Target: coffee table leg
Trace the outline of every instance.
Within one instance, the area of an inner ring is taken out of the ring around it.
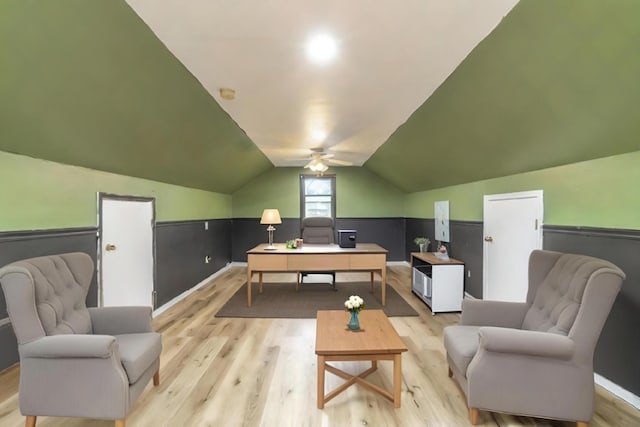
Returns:
[[[399,353],[394,355],[394,372],[393,376],[394,386],[394,408],[401,408],[401,386],[402,374],[401,365],[402,355],[403,354]]]
[[[325,379],[325,357],[318,354],[317,365],[317,405],[318,409],[324,409],[324,401]]]

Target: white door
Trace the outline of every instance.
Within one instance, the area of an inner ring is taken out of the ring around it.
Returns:
[[[102,306],[123,306],[140,305],[153,307],[154,297],[154,199],[145,199],[100,195],[100,236],[99,240],[100,248],[99,252],[100,262],[100,290]]]
[[[484,239],[483,262],[483,299],[521,302],[525,302],[528,285],[528,261],[530,253],[535,249],[542,249],[543,191],[536,191],[484,196]]]

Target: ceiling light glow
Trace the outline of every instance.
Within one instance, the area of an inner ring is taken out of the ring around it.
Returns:
[[[311,137],[312,137],[314,141],[316,141],[320,142],[325,140],[327,136],[327,132],[321,129],[314,129],[311,133]]]
[[[310,38],[307,44],[306,53],[309,60],[317,64],[324,64],[328,63],[334,59],[337,53],[337,45],[335,39],[329,35],[324,33],[322,34],[318,34]]]

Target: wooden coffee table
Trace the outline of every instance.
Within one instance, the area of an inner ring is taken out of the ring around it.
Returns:
[[[357,383],[380,394],[393,402],[396,408],[401,407],[401,356],[407,349],[403,342],[382,310],[364,310],[359,313],[361,330],[357,332],[349,331],[346,326],[349,318],[349,313],[345,311],[317,311],[316,347],[318,380],[317,387],[317,405],[320,410],[326,403],[353,384]],[[393,394],[365,380],[367,376],[377,370],[377,364],[378,360],[392,360],[394,365],[393,374]],[[333,361],[367,361],[371,361],[371,367],[363,372],[354,376],[326,363]],[[325,370],[346,380],[344,384],[325,395]]]

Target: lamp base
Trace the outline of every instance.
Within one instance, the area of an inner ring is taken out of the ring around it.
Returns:
[[[273,250],[277,250],[277,247],[273,245],[269,245],[265,247],[264,250],[270,251]]]

